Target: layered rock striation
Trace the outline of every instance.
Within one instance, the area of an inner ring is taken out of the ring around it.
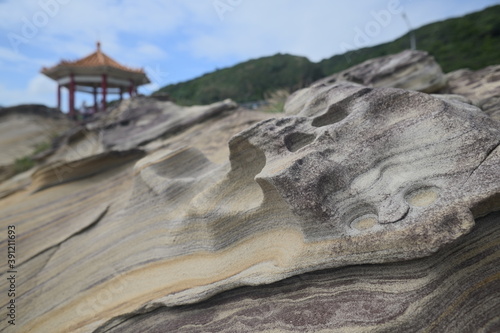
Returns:
[[[297,276],[265,286],[240,288],[218,295],[207,301],[195,305],[171,308],[162,307],[154,311],[129,318],[109,330],[101,330],[112,333],[155,332],[248,332],[265,331],[288,332],[474,332],[480,331],[493,332],[500,330],[499,303],[500,290],[498,256],[500,233],[500,215],[496,213],[477,220],[477,227],[466,237],[446,247],[434,256],[408,261],[388,264],[364,265],[318,271]]]
[[[454,243],[472,230],[476,219],[500,208],[500,130],[496,122],[473,105],[433,97],[423,93],[391,88],[370,88],[349,82],[325,86],[313,86],[307,96],[296,94],[293,104],[302,106],[295,115],[263,121],[235,135],[229,142],[229,162],[217,165],[196,148],[162,146],[141,159],[140,151],[108,152],[84,158],[60,180],[54,172],[63,166],[51,164],[34,172],[29,190],[8,197],[0,202],[5,225],[17,224],[20,232],[19,248],[30,248],[18,258],[21,269],[35,270],[18,300],[26,311],[19,324],[27,331],[102,331],[127,325],[128,319],[160,308],[195,303],[239,286],[267,284],[307,272],[351,265],[385,263],[426,257]],[[382,293],[369,294],[381,304],[385,301]],[[410,297],[401,301],[409,307]],[[341,320],[331,327],[343,327]],[[132,327],[141,320],[131,320]]]
[[[16,298],[19,313],[15,328],[28,332],[126,332],[149,331],[208,332],[261,331],[458,331],[496,331],[500,326],[499,214],[500,208],[500,125],[475,105],[474,97],[436,96],[422,92],[383,86],[397,86],[408,69],[400,60],[430,62],[426,54],[407,53],[373,63],[379,74],[365,75],[366,65],[350,72],[367,78],[361,84],[338,79],[318,83],[292,94],[286,104],[286,115],[275,116],[240,109],[231,101],[187,108],[147,98],[130,99],[92,122],[67,132],[34,170],[0,184],[0,226],[16,226],[16,264],[20,277]],[[419,78],[426,78],[426,70],[414,65]],[[0,240],[0,252],[7,253],[7,241]],[[12,330],[7,321],[0,322],[0,330]],[[0,283],[3,295],[9,287],[4,278]],[[392,73],[395,80],[380,79]],[[457,87],[447,92],[461,93]]]

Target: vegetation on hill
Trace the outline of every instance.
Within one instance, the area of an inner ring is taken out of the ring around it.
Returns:
[[[252,60],[207,74],[193,80],[167,86],[157,92],[166,92],[180,105],[201,104],[208,104],[228,98],[241,102],[261,100],[268,93],[282,88],[291,89],[297,89],[309,84],[323,76],[323,74],[316,64],[312,63],[306,58],[282,54]]]
[[[244,62],[229,68],[221,69],[192,80],[162,87],[158,92],[166,92],[180,105],[207,104],[228,98],[241,102],[260,100],[281,89],[292,91],[305,86],[316,80],[348,68],[369,59],[400,52],[409,47],[409,36],[407,34],[391,42],[357,50],[334,56],[316,63],[310,62],[307,58],[284,54],[278,54]],[[426,51],[433,55],[446,73],[461,68],[479,69],[491,65],[500,63],[500,4],[481,11],[464,16],[430,24],[415,30],[418,49]]]
[[[500,63],[500,4],[465,16],[429,24],[414,30],[417,42],[417,49],[429,52],[441,66],[444,72],[450,72],[462,68],[478,69]],[[326,76],[343,70],[369,59],[397,53],[409,47],[410,41],[409,33],[391,42],[375,46],[347,52],[341,55],[337,55],[319,62],[320,69]]]

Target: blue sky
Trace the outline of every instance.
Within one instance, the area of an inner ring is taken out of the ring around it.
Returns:
[[[52,106],[56,104],[56,83],[40,74],[41,67],[54,65],[61,59],[76,60],[94,51],[96,41],[101,40],[103,51],[116,60],[131,67],[144,67],[153,84],[141,87],[140,92],[148,94],[165,85],[193,78],[216,69],[230,66],[246,60],[275,54],[279,52],[305,56],[314,62],[341,53],[346,49],[374,45],[395,39],[407,32],[407,26],[401,15],[404,11],[414,27],[479,10],[495,4],[500,4],[499,0],[353,0],[347,1],[325,0],[88,0],[0,0],[0,106],[7,106],[25,103],[40,103]],[[77,105],[87,98],[84,94],[77,94]]]

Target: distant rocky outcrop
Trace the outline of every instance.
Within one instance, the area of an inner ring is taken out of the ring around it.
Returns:
[[[317,85],[330,84],[342,81],[347,81],[373,87],[390,87],[414,90],[430,93],[438,91],[444,87],[446,81],[440,66],[427,52],[421,51],[406,50],[400,53],[368,60],[360,64],[317,81],[313,86]]]
[[[4,108],[0,109],[0,166],[5,166],[11,164],[18,158],[31,154],[36,146],[43,143],[50,147],[53,139],[76,124],[58,110],[49,108],[43,105],[19,105],[17,106]]]
[[[130,100],[126,100],[104,113],[97,114],[95,119],[67,132],[56,140],[56,147],[49,156],[43,158],[48,162],[55,162],[59,161],[70,162],[111,151],[126,151],[144,146],[153,141],[170,137],[207,120],[221,115],[226,111],[235,110],[238,105],[229,100],[206,106],[181,107],[171,102],[159,101],[153,98],[137,97]]]
[[[237,104],[230,100],[219,102],[206,106],[201,106],[181,107],[171,102],[163,102],[145,98],[143,99],[130,100],[130,104],[125,102],[102,119],[103,123],[106,129],[103,133],[103,143],[108,149],[118,150],[129,149],[150,142],[159,137],[173,135],[185,129],[212,117],[219,115],[225,111],[237,109]]]
[[[500,65],[490,66],[480,70],[474,71],[465,69],[452,72],[446,75],[447,83],[446,92],[461,95],[467,98],[489,115],[494,119],[500,121]]]
[[[23,104],[19,105],[10,107],[0,107],[0,117],[13,114],[16,115],[36,115],[45,117],[50,118],[63,119],[67,117],[59,110],[52,108],[50,108],[44,105],[38,104]]]
[[[5,180],[12,176],[17,172],[15,162],[20,159],[34,156],[37,152],[51,147],[53,139],[66,130],[74,126],[74,123],[58,110],[49,108],[43,105],[18,105],[20,106],[10,107],[0,109],[0,181]]]
[[[139,97],[128,100],[59,137],[34,169],[0,184],[0,226],[16,225],[16,265],[23,278],[15,300],[19,311],[15,328],[28,332],[167,332],[345,331],[494,331],[500,328],[500,262],[497,254],[500,243],[500,124],[489,116],[486,106],[495,95],[496,70],[485,68],[487,78],[468,71],[449,74],[447,86],[436,63],[426,54],[410,51],[376,60],[291,94],[286,104],[286,114],[268,114],[242,109],[229,100],[205,106],[181,107],[170,101]],[[0,239],[0,252],[7,253],[7,241]],[[0,322],[0,330],[11,330],[7,321]],[[462,83],[469,79],[487,88]],[[0,282],[1,290],[8,289],[6,278]],[[417,90],[436,91],[442,94],[433,95]]]
[[[427,52],[407,50],[397,54],[372,59],[350,68],[322,79],[316,82],[309,87],[297,91],[290,97],[285,105],[285,112],[288,114],[297,114],[306,104],[310,114],[314,110],[323,108],[330,101],[324,100],[325,95],[318,98],[315,89],[319,87],[329,86],[343,82],[348,82],[373,87],[399,88],[420,91],[428,93],[438,92],[445,87],[446,80],[441,68]]]
[[[285,112],[290,115],[297,114],[306,104],[309,111],[324,107],[326,101],[316,98],[315,87],[330,86],[340,82],[349,82],[371,87],[386,87],[400,88],[437,94],[435,97],[472,104],[480,108],[493,119],[500,120],[500,65],[487,67],[476,71],[465,69],[458,70],[444,75],[439,65],[427,52],[407,50],[397,54],[376,58],[317,81],[309,87],[297,91],[290,97],[285,105]]]

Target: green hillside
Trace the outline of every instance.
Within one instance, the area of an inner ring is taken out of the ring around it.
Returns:
[[[229,98],[241,102],[260,100],[276,90],[285,89],[292,91],[305,86],[318,79],[355,65],[372,58],[397,53],[409,47],[409,36],[405,35],[391,42],[350,52],[323,60],[314,64],[304,57],[282,54],[252,60],[207,74],[192,80],[162,87],[158,92],[167,92],[178,103],[183,105],[206,104]],[[479,69],[494,64],[500,64],[500,4],[472,14],[426,25],[415,30],[418,49],[427,51],[434,56],[445,72],[449,72],[461,68]]]
[[[414,30],[417,42],[417,49],[429,52],[441,66],[444,72],[449,72],[462,68],[478,69],[495,64],[500,64],[500,4],[459,18],[455,18],[429,24]],[[334,56],[318,63],[325,76],[345,69],[369,59],[381,56],[397,53],[409,47],[409,35],[407,34],[391,42]]]
[[[167,86],[158,91],[167,92],[177,103],[186,105],[193,104],[207,104],[229,98],[239,102],[261,100],[268,93],[280,88],[291,89],[298,89],[324,76],[318,66],[304,57],[300,57],[284,54],[276,54],[276,55],[248,61],[229,68],[219,70],[189,81]]]

